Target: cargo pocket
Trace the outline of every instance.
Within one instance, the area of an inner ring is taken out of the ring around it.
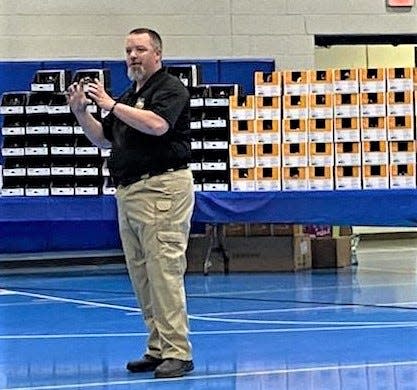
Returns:
[[[163,270],[171,274],[180,275],[184,273],[186,264],[184,253],[185,249],[184,236],[182,233],[178,232],[162,231],[157,232],[157,236],[159,247],[159,256]]]
[[[158,224],[165,225],[169,224],[170,217],[169,216],[169,211],[171,210],[172,206],[172,201],[169,199],[165,199],[161,200],[157,200],[155,206],[155,222]]]

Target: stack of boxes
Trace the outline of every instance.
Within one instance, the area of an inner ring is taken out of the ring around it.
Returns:
[[[229,182],[229,137],[230,129],[229,106],[229,96],[237,93],[238,86],[234,84],[227,84],[223,85],[209,85],[206,90],[206,95],[203,102],[205,106],[202,118],[203,142],[203,159],[202,163],[203,181],[202,191],[227,191],[230,189]]]
[[[390,188],[416,188],[416,151],[414,131],[413,83],[413,68],[388,68],[387,73],[387,134],[389,154],[389,166]]]
[[[349,69],[288,71],[267,73],[255,72],[255,96],[231,96],[231,178],[233,191],[273,191],[338,190],[380,189],[397,188],[416,188],[416,151],[414,129],[414,114],[417,110],[413,103],[413,92],[417,78],[417,70],[412,68],[393,68],[357,69]]]
[[[243,96],[235,95],[229,97],[230,105],[230,179],[232,191],[255,191],[255,103],[255,99],[253,95]]]
[[[309,164],[308,181],[310,190],[334,190],[334,180],[333,176],[334,166],[333,120],[333,74],[331,70],[320,70],[318,71],[310,71],[309,102],[308,136],[309,148],[309,156],[308,160]]]
[[[283,106],[282,133],[282,190],[286,191],[299,190],[308,190],[308,102],[309,80],[310,73],[307,71],[283,71],[283,94],[282,98]]]
[[[282,93],[281,78],[281,73],[277,71],[272,72],[255,72],[255,143],[255,178],[256,182],[255,189],[258,191],[276,191],[281,190],[281,97]]]
[[[334,116],[334,138],[335,160],[335,169],[334,173],[336,190],[352,189],[362,189],[362,176],[361,167],[362,163],[361,148],[360,116],[359,107],[359,73],[357,69],[338,69],[333,71]]]
[[[381,68],[369,69],[360,69],[360,105],[361,123],[362,127],[361,131],[362,151],[362,177],[364,189],[378,189],[389,188],[389,168],[388,149],[386,119],[386,74],[385,69]]]
[[[189,165],[193,173],[195,191],[228,191],[230,179],[229,152],[230,125],[229,110],[229,96],[238,94],[239,89],[237,84],[201,84],[201,77],[199,67],[193,64],[180,64],[167,67],[168,72],[177,76],[190,92],[190,121],[192,161]]]
[[[71,81],[71,71],[58,69],[59,70],[40,70],[35,73],[30,91],[20,92],[10,92],[3,94],[0,111],[5,117],[2,132],[4,139],[2,150],[5,161],[3,172],[3,182],[2,195],[7,196],[86,195],[95,195],[106,192],[103,188],[103,177],[101,173],[103,159],[98,148],[91,144],[76,121],[67,103],[65,92],[71,82],[86,78],[99,79],[109,90],[110,82],[108,69],[86,69],[76,71]],[[100,120],[101,112],[95,104],[90,104],[87,109]]]

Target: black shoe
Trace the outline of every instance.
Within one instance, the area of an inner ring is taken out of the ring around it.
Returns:
[[[131,372],[143,372],[154,371],[163,361],[163,359],[156,358],[146,354],[140,360],[132,361],[128,362],[126,368]]]
[[[193,361],[187,361],[171,358],[169,358],[164,360],[162,364],[157,367],[154,374],[155,378],[166,378],[179,377],[184,376],[186,372],[192,371],[194,368]]]

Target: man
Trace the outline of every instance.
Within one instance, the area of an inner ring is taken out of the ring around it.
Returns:
[[[130,31],[126,38],[125,47],[128,76],[133,82],[129,90],[116,100],[107,94],[102,84],[97,80],[88,84],[86,95],[83,91],[85,86],[75,83],[69,87],[68,102],[79,123],[83,128],[87,137],[99,147],[112,149],[108,164],[112,176],[117,186],[117,197],[119,229],[130,278],[136,295],[140,304],[149,333],[145,354],[140,360],[129,362],[126,368],[132,372],[153,371],[156,378],[178,377],[193,369],[191,345],[188,338],[189,329],[184,286],[184,275],[186,268],[185,252],[188,240],[194,197],[191,171],[187,167],[191,154],[189,136],[189,94],[178,78],[167,73],[162,66],[162,42],[158,33],[145,27]],[[100,124],[85,108],[92,101],[109,113]]]

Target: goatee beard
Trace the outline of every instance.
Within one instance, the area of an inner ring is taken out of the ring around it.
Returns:
[[[144,78],[144,74],[140,71],[142,70],[135,70],[131,68],[128,68],[127,75],[129,79],[129,80],[133,81],[138,82],[142,81]]]

